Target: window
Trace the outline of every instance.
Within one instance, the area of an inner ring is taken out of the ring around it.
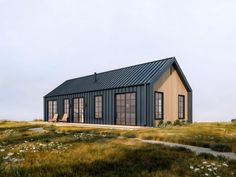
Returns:
[[[178,98],[178,118],[180,119],[184,119],[185,115],[184,116],[185,110],[185,96],[183,95],[179,95]]]
[[[52,119],[55,113],[56,115],[57,113],[57,101],[48,101],[48,119]]]
[[[84,122],[84,98],[79,98],[79,122]]]
[[[164,115],[164,103],[163,105],[164,101],[164,96],[163,92],[155,92],[155,119],[163,119]]]
[[[102,96],[95,96],[95,118],[102,118]]]
[[[77,98],[73,99],[73,114],[74,122],[78,122],[79,121],[78,118],[79,102],[79,100],[80,99]]]
[[[84,104],[84,98],[74,98],[73,103],[73,112],[74,122],[78,122],[83,123],[84,121],[84,107],[85,109]]]
[[[121,125],[136,125],[136,93],[125,93],[123,94],[117,94],[116,97],[116,124]]]
[[[69,114],[69,99],[64,99],[64,114],[70,115]]]

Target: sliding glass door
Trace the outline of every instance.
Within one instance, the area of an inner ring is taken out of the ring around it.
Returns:
[[[84,102],[84,98],[74,98],[73,101],[73,114],[74,122],[79,123],[83,123],[84,121],[84,114],[85,116],[84,112],[85,108]]]
[[[125,93],[123,94],[117,94],[116,97],[116,124],[119,125],[136,125],[136,93]]]

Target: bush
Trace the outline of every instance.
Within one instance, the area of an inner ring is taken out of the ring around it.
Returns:
[[[210,159],[214,159],[215,158],[214,155],[207,153],[200,153],[198,156],[208,160]]]
[[[123,134],[123,137],[130,138],[136,138],[136,135],[135,134],[127,133],[128,134]]]
[[[236,123],[236,119],[232,119],[231,121],[232,123]]]
[[[164,123],[163,120],[160,120],[158,123],[158,127],[162,127]]]
[[[178,120],[174,121],[174,125],[173,123],[174,126],[179,125],[179,126],[182,125],[180,121],[181,120]]]
[[[165,124],[165,127],[169,127],[172,126],[172,122],[171,121],[167,121]]]
[[[155,139],[151,136],[144,136],[142,137],[141,138],[141,139],[146,140],[151,140]]]
[[[38,122],[43,122],[43,119],[39,118],[35,118],[34,120],[33,118],[33,121]]]
[[[232,148],[227,144],[214,144],[210,146],[211,149],[215,151],[222,152],[232,152]]]

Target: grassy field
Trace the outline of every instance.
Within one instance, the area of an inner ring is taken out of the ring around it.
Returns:
[[[183,176],[192,176],[196,177],[203,176],[222,176],[232,177],[236,175],[236,161],[229,160],[222,157],[217,158],[207,154],[201,154],[197,156],[193,153],[183,148],[172,148],[161,145],[153,145],[143,143],[135,139],[136,137],[144,139],[152,139],[182,143],[206,147],[210,147],[215,144],[227,144],[236,153],[236,125],[228,123],[197,124],[171,127],[155,128],[146,128],[130,130],[124,130],[100,128],[70,127],[58,127],[50,125],[33,125],[26,122],[6,122],[0,122],[0,177],[29,176],[35,177],[42,176],[46,177],[71,176],[115,176],[119,177],[128,176],[162,176],[166,177]]]

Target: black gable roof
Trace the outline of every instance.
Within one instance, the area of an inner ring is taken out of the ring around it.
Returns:
[[[175,58],[174,57],[146,63],[109,71],[96,74],[97,81],[95,83],[95,74],[83,77],[73,79],[65,81],[65,82],[56,88],[44,97],[49,97],[67,94],[79,93],[84,92],[100,90],[116,88],[124,87],[141,85],[151,83],[156,76],[161,74],[164,69],[169,66],[175,62],[177,63]]]

